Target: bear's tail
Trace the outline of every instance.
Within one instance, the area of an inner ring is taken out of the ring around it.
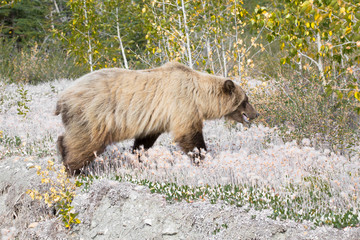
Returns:
[[[55,115],[59,115],[62,111],[62,105],[60,101],[58,101],[56,105]]]

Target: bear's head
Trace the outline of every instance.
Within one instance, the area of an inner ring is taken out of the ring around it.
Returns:
[[[241,123],[248,123],[259,116],[259,114],[251,104],[250,104],[247,96],[240,86],[236,85],[233,81],[229,80],[225,80],[223,88],[224,92],[230,95],[235,95],[235,104],[236,109],[224,116],[227,118]]]

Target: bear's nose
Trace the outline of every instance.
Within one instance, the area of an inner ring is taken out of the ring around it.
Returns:
[[[256,113],[256,118],[260,116],[260,114],[258,113]]]

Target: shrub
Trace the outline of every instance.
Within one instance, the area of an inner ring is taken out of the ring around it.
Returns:
[[[44,189],[39,192],[37,189],[31,189],[26,192],[33,200],[37,200],[42,201],[49,207],[55,206],[56,213],[60,218],[63,222],[66,228],[71,228],[75,224],[79,224],[80,220],[75,217],[79,214],[73,211],[73,206],[71,206],[72,201],[75,196],[75,191],[76,185],[72,180],[67,177],[64,165],[59,170],[59,167],[55,167],[53,161],[49,160],[46,169],[42,170],[40,166],[34,166],[37,170],[37,174],[42,177],[41,182],[43,185]]]

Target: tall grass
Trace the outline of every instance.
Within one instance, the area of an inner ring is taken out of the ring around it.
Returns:
[[[76,65],[76,59],[68,54],[59,43],[54,42],[48,43],[44,43],[40,45],[36,43],[28,45],[28,47],[18,48],[16,43],[16,39],[0,39],[0,79],[3,79],[7,81],[19,83],[20,82],[25,83],[36,84],[47,81],[66,78],[76,78],[85,73],[86,69],[82,66]]]

